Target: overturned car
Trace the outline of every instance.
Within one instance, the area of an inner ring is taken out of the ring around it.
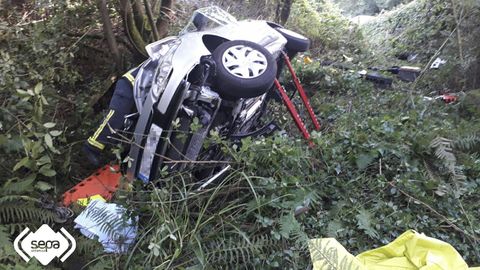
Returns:
[[[130,134],[128,146],[128,165],[125,173],[130,180],[139,179],[145,182],[155,179],[160,167],[170,171],[181,170],[190,166],[199,182],[205,185],[211,182],[226,171],[228,164],[219,162],[212,166],[196,166],[196,161],[221,161],[226,159],[219,146],[203,144],[212,131],[229,140],[237,140],[250,136],[268,135],[277,128],[273,122],[265,123],[260,120],[265,113],[268,100],[274,95],[278,95],[283,99],[304,137],[308,138],[308,134],[292,103],[277,79],[285,65],[294,74],[289,59],[298,53],[308,50],[310,43],[307,38],[272,22],[253,20],[238,21],[232,16],[218,7],[208,7],[195,11],[189,23],[178,36],[168,37],[146,46],[146,50],[149,57],[139,68],[133,84],[133,93],[136,111],[125,116],[124,134]],[[293,76],[297,87],[312,119],[318,129],[319,125],[297,78]]]

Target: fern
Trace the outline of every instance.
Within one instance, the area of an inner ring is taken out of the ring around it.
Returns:
[[[444,165],[455,180],[462,180],[466,178],[463,173],[463,169],[459,166],[457,166],[457,161],[456,157],[453,152],[453,148],[454,142],[451,140],[441,137],[437,137],[430,143],[430,147],[435,150],[434,154],[438,159],[442,161]]]
[[[17,195],[19,194],[26,193],[33,188],[32,181],[27,180],[21,181],[16,181],[14,178],[4,183],[0,190],[1,194],[0,201],[0,222],[9,233],[11,235],[20,231],[28,227],[33,230],[43,224],[53,223],[56,217],[54,212],[37,206],[38,199],[25,195]]]
[[[0,225],[0,247],[4,247],[8,245],[11,245],[10,236],[8,232],[8,228],[6,226],[2,225]]]
[[[128,239],[129,232],[126,230],[134,230],[132,219],[129,217],[124,209],[117,209],[117,212],[111,212],[107,206],[103,208],[86,208],[86,217],[92,220],[94,225],[98,226],[100,231],[108,236],[110,241],[118,246],[120,250],[126,250],[128,247],[128,243],[133,239]]]
[[[14,270],[21,269],[28,269],[32,270],[39,269],[44,269],[44,267],[39,264],[36,260],[32,260],[27,263],[22,260],[18,255],[14,249],[11,235],[10,230],[10,224],[8,225],[0,225],[0,269],[4,270],[10,269]],[[24,222],[22,225],[22,229],[26,228]],[[56,268],[50,267],[51,270]]]
[[[27,194],[33,191],[33,184],[34,180],[33,179],[27,180],[23,180],[21,181],[16,178],[14,178],[5,182],[5,183],[0,190],[1,194],[4,195],[23,194]]]
[[[100,230],[104,233],[109,235],[111,237],[115,237],[118,233],[117,231],[118,229],[128,225],[128,217],[124,216],[123,213],[114,213],[110,212],[106,207],[101,209],[87,210],[86,217],[91,218],[94,222],[100,226]],[[122,218],[118,218],[119,214],[122,214]]]
[[[253,264],[253,260],[260,254],[269,249],[274,249],[277,245],[276,241],[266,236],[262,235],[249,242],[243,238],[239,240],[235,238],[222,239],[213,241],[206,245],[209,252],[205,253],[208,263],[215,265],[219,265],[219,264],[238,267],[238,263],[245,265]]]
[[[305,243],[308,241],[308,237],[305,233],[302,228],[302,225],[297,221],[293,215],[294,214],[289,214],[291,215],[286,215],[281,217],[279,223],[280,221],[280,233],[283,237],[287,239],[291,238],[295,239],[297,243]]]
[[[112,265],[112,260],[108,258],[100,258],[96,263],[91,266],[88,267],[88,269],[95,270],[100,270],[113,269],[114,267],[113,263]]]
[[[54,215],[52,212],[45,209],[39,208],[29,203],[25,203],[9,204],[2,204],[0,208],[0,223],[5,224],[19,222],[38,222],[39,224],[50,223],[54,222]]]
[[[454,144],[455,148],[456,148],[462,151],[470,151],[472,150],[480,144],[480,137],[476,134],[472,134],[465,137],[461,138],[455,140]]]
[[[317,239],[309,241],[309,247],[312,261],[314,264],[314,269],[331,270],[359,270],[363,268],[356,263],[355,257],[347,252],[335,239]]]
[[[99,242],[83,237],[76,237],[76,252],[79,254],[94,254],[94,252],[99,250],[103,250]]]

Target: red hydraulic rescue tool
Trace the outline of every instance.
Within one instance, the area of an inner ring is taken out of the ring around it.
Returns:
[[[321,127],[319,122],[315,114],[307,96],[293,68],[290,61],[289,57],[284,53],[283,54],[284,60],[292,76],[296,89],[299,93],[303,103],[307,110],[315,128],[315,130],[319,131]],[[285,90],[277,79],[275,81],[275,85],[281,96],[284,102],[296,125],[306,140],[310,140],[310,134],[307,129],[299,114],[290,98],[287,94]]]

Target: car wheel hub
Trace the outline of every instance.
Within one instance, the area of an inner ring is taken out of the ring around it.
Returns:
[[[239,45],[228,48],[224,53],[222,59],[223,66],[226,68],[229,73],[235,76],[245,79],[250,79],[255,78],[259,76],[264,73],[268,66],[266,56],[259,51],[252,48],[248,46],[242,45]]]

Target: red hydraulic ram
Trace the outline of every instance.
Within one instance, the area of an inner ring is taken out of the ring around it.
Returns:
[[[284,59],[287,66],[291,74],[296,88],[299,93],[302,100],[317,131],[321,130],[320,129],[320,124],[316,116],[305,92],[293,68],[290,60],[286,53],[283,52]]]
[[[277,89],[280,93],[283,100],[296,125],[302,133],[303,137],[307,140],[311,139],[310,138],[310,135],[305,126],[305,125],[301,119],[293,103],[280,83],[276,78],[274,82]]]

